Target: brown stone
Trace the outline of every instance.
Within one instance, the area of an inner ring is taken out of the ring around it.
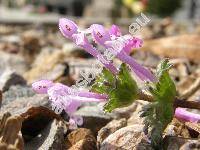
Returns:
[[[50,103],[47,96],[45,95],[35,95],[31,97],[29,97],[19,98],[10,102],[5,105],[2,106],[0,114],[2,114],[6,112],[10,112],[13,115],[19,115],[26,112],[26,111],[32,107],[37,107],[42,106],[49,107],[51,110]]]
[[[100,144],[101,143],[102,143],[104,139],[108,137],[108,136],[121,128],[126,126],[127,124],[127,122],[125,118],[124,118],[117,120],[113,120],[110,122],[105,126],[98,131],[97,142],[99,146]]]
[[[83,139],[78,142],[70,148],[68,149],[71,150],[97,150],[96,143],[93,139],[87,138],[85,139]]]
[[[39,61],[39,65],[38,63],[37,66],[34,67],[24,74],[24,78],[27,79],[28,83],[31,83],[37,80],[45,78],[46,79],[54,80],[54,81],[58,78],[64,73],[64,69],[62,67],[57,69],[56,67],[59,67],[56,65],[61,64],[64,62],[65,55],[64,52],[60,51],[56,51],[51,54],[47,55],[39,60],[36,61]],[[55,72],[56,74],[52,75]],[[53,78],[50,77],[53,76]],[[61,68],[61,73],[60,71]],[[55,71],[53,70],[56,70],[56,72]]]
[[[150,145],[146,142],[145,141],[145,137],[143,133],[143,125],[131,125],[133,126],[128,126],[120,129],[115,132],[107,137],[100,146],[100,150],[119,150],[117,149],[130,150],[143,149],[148,150],[152,149]]]
[[[200,141],[197,139],[193,139],[178,137],[170,136],[168,136],[164,138],[164,149],[169,150],[198,150],[200,147]]]
[[[44,129],[40,131],[40,133],[29,141],[28,140],[25,144],[25,149],[32,150],[61,150],[65,149],[66,146],[64,142],[64,135],[65,135],[67,130],[65,126],[62,121],[54,120],[50,122]]]
[[[89,143],[87,142],[91,143],[95,143],[95,148],[96,146],[96,140],[91,131],[91,130],[84,128],[81,128],[77,129],[73,131],[69,134],[67,136],[66,140],[67,146],[68,148],[72,147],[76,148],[74,147],[80,147],[78,148],[84,147]]]
[[[184,34],[186,35],[181,35],[170,37],[163,38],[152,40],[148,40],[144,42],[144,46],[142,48],[143,50],[147,50],[152,52],[160,56],[168,57],[173,58],[177,58],[179,57],[184,58],[188,58],[189,60],[199,62],[200,58],[200,36],[198,35],[194,35]]]
[[[24,143],[22,138],[21,133],[22,119],[20,116],[11,116],[11,114],[6,112],[0,120],[0,148],[3,149],[3,148],[8,149],[13,149],[20,150],[24,149]]]

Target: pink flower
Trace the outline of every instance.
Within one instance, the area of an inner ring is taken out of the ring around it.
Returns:
[[[193,113],[185,110],[186,109],[180,108],[176,108],[175,112],[175,116],[178,120],[179,119],[183,121],[187,121],[191,122],[198,123],[200,122],[200,115],[198,114]]]
[[[111,39],[108,31],[106,30],[105,29],[102,25],[96,24],[94,24],[90,26],[90,30],[94,40],[94,42],[95,40],[97,44],[98,43],[102,45],[106,45],[105,44],[106,41],[110,41]]]
[[[76,117],[73,115],[76,110],[80,107],[82,103],[89,102],[102,102],[107,100],[108,96],[104,94],[99,94],[91,92],[85,91],[81,91],[77,90],[74,92],[70,92],[76,90],[69,87],[60,83],[53,83],[52,81],[46,80],[41,80],[32,84],[32,87],[35,92],[39,94],[48,94],[50,102],[52,103],[52,107],[56,113],[60,114],[62,111],[63,110],[69,115],[72,120],[70,121],[77,123],[79,126],[81,121],[80,117],[78,122]]]
[[[138,48],[142,46],[142,40],[138,38],[133,37],[130,35],[121,36],[121,32],[118,26],[115,25],[114,24],[108,32],[102,25],[96,24],[94,24],[90,26],[90,27],[87,31],[92,34],[93,39],[96,43],[101,45],[103,46],[124,63],[128,64],[135,73],[141,80],[154,82],[156,79],[155,77],[150,71],[139,64],[130,56],[129,55],[133,47],[134,48]],[[99,60],[102,64],[114,74],[118,73],[118,70],[107,57],[104,57],[97,49],[93,47],[93,45],[89,43],[89,41],[84,33],[78,33],[78,29],[77,25],[73,22],[67,19],[61,19],[59,22],[59,26],[62,33],[65,37],[71,39],[79,46]],[[70,32],[65,28],[66,24],[68,29],[69,26],[71,28]]]
[[[121,32],[119,27],[116,25],[112,25],[109,31],[110,36],[114,37],[112,38],[120,37],[121,36]]]
[[[54,85],[54,83],[52,81],[48,80],[42,80],[38,81],[32,84],[32,87],[35,92],[39,94],[46,94],[48,89]]]
[[[92,36],[95,41],[99,44],[103,46],[107,49],[113,51],[113,53],[115,53],[117,58],[118,58],[125,63],[129,65],[130,65],[131,68],[140,79],[146,81],[155,81],[156,79],[154,75],[148,70],[141,65],[136,62],[132,57],[127,54],[130,50],[133,47],[137,47],[141,46],[142,43],[141,40],[134,38],[129,35],[118,37],[118,41],[121,37],[122,45],[118,48],[120,49],[113,47],[113,44],[116,44],[116,41],[112,43],[112,41],[111,39],[106,36],[107,31],[101,26],[100,25],[96,26],[98,25],[93,26],[92,24]],[[102,34],[101,39],[97,33],[101,33]],[[119,52],[116,54],[115,50]],[[109,42],[110,40],[111,42]]]
[[[77,33],[78,31],[78,27],[74,22],[70,20],[65,18],[61,18],[60,20],[59,18],[59,28],[61,31],[61,32],[63,35],[64,36],[67,38],[71,38],[73,34]]]
[[[67,38],[73,40],[76,45],[82,47],[85,51],[89,53],[93,56],[98,59],[99,56],[103,56],[102,55],[96,48],[94,48],[92,44],[90,44],[87,38],[83,32],[78,33],[78,29],[77,25],[73,22],[67,19],[63,19],[63,18],[59,20],[59,28],[62,34]],[[111,62],[107,63],[106,63],[101,60],[99,60],[101,63],[113,73],[116,74],[118,71],[114,65]],[[71,28],[73,32],[68,32],[68,29],[67,32],[65,28],[64,28],[66,24]]]

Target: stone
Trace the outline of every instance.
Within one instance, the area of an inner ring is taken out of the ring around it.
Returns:
[[[31,97],[35,95],[35,93],[32,89],[32,87],[25,85],[16,85],[12,86],[8,89],[10,90],[5,91],[3,94],[3,101],[2,105],[6,105],[10,102],[20,98],[26,98]]]
[[[141,111],[143,106],[147,105],[149,102],[144,101],[140,100],[138,100],[134,102],[135,108],[130,117],[127,121],[127,124],[130,125],[139,124],[143,124],[143,121],[144,119],[140,117],[140,111]]]
[[[51,105],[48,99],[48,96],[46,95],[35,95],[31,97],[22,97],[14,100],[1,107],[1,111],[0,114],[7,112],[9,112],[13,115],[18,115],[24,113],[29,109],[32,107],[34,107],[43,106],[48,108],[51,109]]]
[[[191,137],[187,128],[187,126],[185,126],[185,124],[175,118],[174,118],[171,123],[167,126],[164,132],[164,135],[167,136],[181,136],[187,138],[191,138]]]
[[[66,128],[62,121],[61,121],[54,120],[50,122],[47,127],[44,128],[41,132],[41,133],[31,140],[25,143],[25,149],[32,150],[60,150],[65,149],[64,138],[65,133],[66,135]]]
[[[3,114],[2,118],[0,118],[0,149],[15,149],[19,150],[24,149],[24,141],[23,141],[21,133],[22,119],[20,116],[11,116],[11,114],[10,113],[7,113]]]
[[[21,49],[20,54],[21,52],[21,54],[25,59],[28,64],[31,64],[34,60],[39,52],[40,52],[41,48],[40,40],[39,36],[40,36],[38,32],[37,30],[37,32],[33,30],[29,30],[25,32],[24,32],[22,36]]]
[[[30,67],[22,56],[14,54],[12,54],[0,51],[0,58],[1,62],[0,67],[0,74],[2,74],[5,70],[9,69],[7,70],[11,70],[15,72],[20,75],[21,75],[29,69],[29,67]]]
[[[24,78],[29,82],[27,83],[33,83],[35,81],[42,79],[49,79],[54,81],[64,74],[65,72],[66,66],[61,63],[64,63],[64,58],[65,60],[66,54],[64,52],[60,51],[55,51],[52,53],[47,55],[39,60],[36,60],[40,63],[34,63],[35,65],[34,67],[24,74]]]
[[[161,56],[172,58],[187,58],[192,61],[195,62],[199,62],[200,58],[200,48],[199,50],[200,42],[200,36],[196,34],[183,34],[185,35],[180,35],[176,36],[168,37],[152,40],[150,40],[144,41],[144,45],[141,49],[143,50],[150,51],[153,53],[158,55]]]
[[[125,118],[124,118],[117,120],[113,120],[110,122],[105,126],[98,131],[97,142],[97,143],[99,146],[101,142],[102,143],[104,139],[108,137],[109,135],[122,128],[123,126],[124,128],[127,124],[127,122]]]
[[[25,112],[19,115],[23,118],[23,119],[21,131],[22,131],[23,137],[25,141],[29,141],[36,137],[36,136],[40,134],[41,130],[45,129],[48,124],[54,119],[55,119],[59,121],[63,121],[63,119],[53,111],[48,109],[48,108],[40,106],[41,107],[32,107]]]
[[[137,100],[129,106],[128,107],[118,108],[114,110],[113,110],[112,114],[115,114],[117,120],[119,118],[124,118],[129,119],[132,115],[133,117],[133,113],[137,113],[140,112],[136,110],[138,109],[139,110],[138,106],[139,107],[141,108],[143,105],[148,104],[148,102],[139,100]]]
[[[26,81],[23,77],[16,73],[12,71],[8,70],[4,72],[0,77],[0,88],[3,92],[7,91],[10,87],[10,86],[15,85],[26,85]]]
[[[90,139],[83,139],[81,140],[74,145],[70,148],[68,149],[71,150],[97,150],[96,146],[96,142],[95,144],[94,140]]]
[[[113,117],[111,115],[107,114],[106,115],[97,104],[94,103],[90,105],[89,104],[87,105],[83,105],[80,109],[75,112],[75,115],[82,116],[84,121],[83,125],[80,127],[91,129],[91,130],[95,135],[96,136],[98,131],[110,121],[111,121]]]
[[[96,150],[96,140],[92,132],[91,131],[91,130],[84,128],[79,128],[75,130],[68,134],[66,138],[67,148],[74,149],[76,146],[77,150],[79,147],[81,150],[81,147],[86,147],[84,148],[89,149],[89,147],[88,146],[93,143],[94,146],[93,146]]]
[[[164,139],[164,149],[169,150],[198,150],[200,147],[200,141],[197,139],[193,139],[180,137],[170,136],[166,136]]]
[[[111,150],[109,149],[116,150],[120,149],[127,150],[134,150],[139,149],[152,150],[151,146],[150,145],[146,140],[145,142],[145,137],[143,131],[143,125],[131,125],[133,126],[128,126],[120,129],[115,132],[107,137],[100,145],[100,150]]]

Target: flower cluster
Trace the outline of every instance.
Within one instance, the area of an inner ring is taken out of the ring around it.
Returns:
[[[107,95],[103,94],[99,94],[91,92],[85,91],[81,91],[73,89],[67,86],[60,83],[53,83],[52,81],[48,80],[41,80],[32,84],[32,87],[35,92],[39,94],[48,94],[50,100],[52,105],[52,109],[58,114],[60,114],[63,110],[68,114],[70,118],[69,122],[70,124],[70,128],[76,128],[78,124],[79,125],[82,125],[83,121],[82,117],[80,116],[75,116],[74,113],[82,103],[87,102],[102,102],[107,100]],[[73,90],[74,92],[71,91]]]
[[[104,26],[98,24],[94,24],[89,27],[86,31],[80,31],[77,25],[72,21],[68,19],[62,18],[59,21],[59,28],[64,37],[71,40],[77,45],[79,46],[99,60],[102,64],[114,74],[118,73],[118,69],[113,65],[112,60],[115,56],[123,62],[129,65],[134,72],[141,80],[146,81],[154,81],[156,80],[154,75],[148,70],[139,64],[130,56],[129,57],[130,51],[134,48],[138,48],[142,46],[142,40],[138,38],[134,37],[133,38],[130,34],[124,35],[122,35],[120,30],[118,26],[114,25],[108,30],[105,29]],[[96,43],[106,48],[103,54],[99,51],[90,43],[89,44],[88,36],[91,36]]]
[[[196,122],[200,122],[200,116],[189,112],[181,108],[177,108],[175,112],[173,107],[176,95],[176,87],[168,72],[171,66],[166,59],[159,64],[157,70],[155,77],[150,71],[139,64],[130,55],[130,53],[133,48],[140,48],[143,43],[141,39],[134,37],[129,34],[123,36],[118,26],[114,25],[108,30],[101,25],[97,24],[94,24],[84,31],[81,31],[75,23],[68,19],[63,18],[59,20],[59,28],[64,37],[73,41],[78,46],[79,46],[96,58],[103,64],[106,69],[103,69],[101,74],[95,81],[92,88],[96,93],[85,91],[80,91],[78,88],[85,85],[94,80],[96,73],[92,74],[92,77],[88,77],[86,72],[81,72],[81,74],[85,80],[84,83],[75,82],[78,87],[75,86],[69,87],[60,83],[54,83],[49,80],[41,80],[32,84],[32,87],[35,92],[39,94],[48,94],[50,100],[52,104],[52,109],[59,115],[63,110],[70,116],[69,123],[71,129],[83,124],[83,117],[75,115],[75,111],[85,102],[103,102],[109,100],[104,107],[104,110],[111,111],[114,109],[130,105],[133,101],[139,98],[139,88],[131,75],[127,65],[129,65],[133,72],[143,81],[150,81],[149,88],[148,89],[153,98],[153,102],[145,107],[141,116],[145,117],[146,127],[151,127],[155,130],[151,130],[153,142],[155,144],[159,144],[161,137],[163,131],[175,115],[179,119],[187,121]],[[91,36],[94,41],[105,48],[105,52],[101,52],[88,41],[88,36]],[[123,62],[119,70],[114,64],[112,60],[116,57]],[[96,66],[96,64],[94,64],[92,71]]]

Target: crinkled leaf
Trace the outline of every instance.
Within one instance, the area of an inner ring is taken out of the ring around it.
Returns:
[[[122,63],[119,74],[115,76],[106,70],[103,70],[102,74],[97,79],[94,84],[92,89],[96,92],[105,93],[109,95],[109,99],[108,103],[104,106],[104,110],[107,112],[111,112],[113,109],[127,106],[133,103],[133,102],[137,97],[138,92],[138,88],[136,83],[134,79],[132,78],[130,73],[126,65]]]
[[[95,82],[92,86],[92,91],[103,94],[107,94],[115,87],[116,83],[116,79],[115,77],[111,72],[104,68],[101,74],[97,78],[95,81]]]
[[[160,149],[162,144],[162,134],[167,125],[170,123],[173,118],[174,111],[173,108],[173,104],[176,94],[176,90],[175,85],[168,72],[168,71],[172,65],[168,63],[168,59],[165,59],[159,64],[157,68],[157,72],[158,82],[154,83],[149,89],[154,98],[154,102],[144,107],[143,108],[141,115],[141,117],[145,117],[144,124],[145,122],[145,129],[149,129],[152,142],[152,145],[156,148]]]

